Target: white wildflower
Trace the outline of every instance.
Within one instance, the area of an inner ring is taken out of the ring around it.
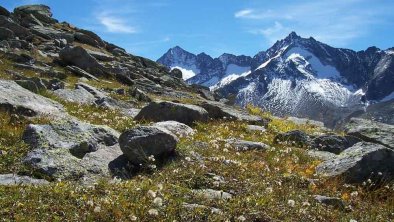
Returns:
[[[295,205],[295,201],[293,200],[288,200],[288,204],[290,207],[294,207]]]
[[[157,209],[150,209],[148,212],[149,215],[154,216],[158,216],[159,213]]]
[[[157,207],[161,207],[163,204],[163,200],[161,199],[163,198],[157,197],[153,200],[153,202]]]

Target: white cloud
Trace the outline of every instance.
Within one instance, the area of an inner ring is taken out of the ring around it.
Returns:
[[[371,4],[371,1],[366,7],[367,0],[322,0],[312,2],[308,1],[296,2],[292,4],[283,4],[275,8],[261,10],[257,8],[255,9],[244,9],[239,11],[234,14],[235,18],[243,20],[246,24],[250,33],[263,35],[271,43],[279,39],[284,37],[292,31],[295,31],[302,36],[307,37],[311,36],[321,41],[337,46],[344,46],[351,41],[368,33],[371,27],[380,21],[376,19],[389,11],[383,7]]]
[[[105,27],[107,32],[116,33],[124,33],[129,34],[136,33],[137,31],[137,29],[135,27],[128,25],[126,20],[120,17],[117,17],[113,15],[108,15],[104,13],[100,15],[96,18],[99,20],[100,24],[104,26]]]

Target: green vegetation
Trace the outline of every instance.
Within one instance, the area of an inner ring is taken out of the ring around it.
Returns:
[[[393,219],[394,199],[392,193],[394,188],[393,184],[369,191],[368,186],[349,186],[338,180],[327,180],[314,176],[314,168],[319,162],[307,156],[303,149],[281,145],[275,145],[271,143],[277,132],[288,128],[288,122],[279,120],[271,123],[267,132],[250,132],[246,130],[246,125],[239,122],[214,122],[197,124],[195,135],[181,140],[177,149],[177,157],[153,172],[142,172],[128,181],[115,180],[115,182],[100,181],[92,186],[84,186],[69,182],[59,182],[40,187],[27,186],[0,187],[0,217],[18,221],[69,221],[73,220],[102,221],[218,221],[242,221],[244,217],[248,221],[348,221],[352,219],[359,221],[389,221]],[[236,151],[222,140],[235,137],[269,144],[272,148],[266,151]],[[316,194],[343,198],[351,208],[345,210],[335,209],[316,203],[312,198]],[[192,193],[192,189],[204,189],[207,188],[221,190],[235,194],[231,200],[208,200]],[[215,213],[208,209],[198,209],[188,210],[183,207],[183,203],[194,203],[220,209],[222,214]],[[223,176],[224,181],[216,180],[211,175]],[[312,131],[314,127],[304,125],[304,129]]]

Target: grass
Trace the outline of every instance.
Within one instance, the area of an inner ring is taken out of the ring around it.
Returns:
[[[298,148],[272,144],[272,140],[276,133],[270,129],[264,133],[247,131],[245,123],[216,121],[218,122],[200,123],[195,128],[197,133],[193,136],[181,140],[177,148],[177,158],[151,173],[143,172],[131,180],[112,183],[105,181],[100,181],[92,186],[88,187],[69,182],[59,182],[43,187],[26,187],[20,186],[0,187],[1,218],[20,221],[70,221],[74,220],[93,221],[171,221],[238,221],[244,217],[248,221],[348,221],[352,219],[359,221],[389,221],[393,219],[394,199],[392,193],[394,188],[393,184],[370,191],[364,186],[349,186],[338,180],[328,180],[314,176],[314,168],[319,162],[305,155],[305,151]],[[227,145],[221,140],[234,137],[270,144],[272,148],[266,151],[248,151],[238,152]],[[343,211],[318,204],[312,199],[315,194],[340,197],[352,208],[348,211]],[[191,189],[204,189],[206,188],[221,190],[235,194],[231,200],[208,200],[193,194]],[[183,205],[185,203],[194,203],[221,209],[223,214],[212,213],[209,209],[184,210]],[[152,192],[162,199],[163,205],[159,206],[152,196]],[[212,178],[211,174],[222,176],[225,182],[221,183]],[[151,209],[157,209],[158,215],[148,214]],[[294,205],[290,205],[288,201],[294,201]],[[320,179],[312,183],[311,179]],[[280,123],[273,123],[279,128]]]

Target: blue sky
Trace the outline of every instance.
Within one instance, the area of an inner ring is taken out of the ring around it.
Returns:
[[[61,21],[66,21],[78,27],[88,29],[96,32],[104,39],[125,48],[128,52],[155,60],[172,47],[178,45],[187,50],[194,53],[205,52],[215,58],[225,52],[236,54],[253,55],[270,47],[275,41],[284,37],[293,31],[304,37],[312,36],[316,39],[336,47],[340,47],[361,50],[373,45],[383,49],[394,47],[394,0],[283,0],[279,1],[261,0],[143,0],[2,0],[0,4],[10,10],[17,6],[25,4],[41,3],[51,6],[55,18]]]

